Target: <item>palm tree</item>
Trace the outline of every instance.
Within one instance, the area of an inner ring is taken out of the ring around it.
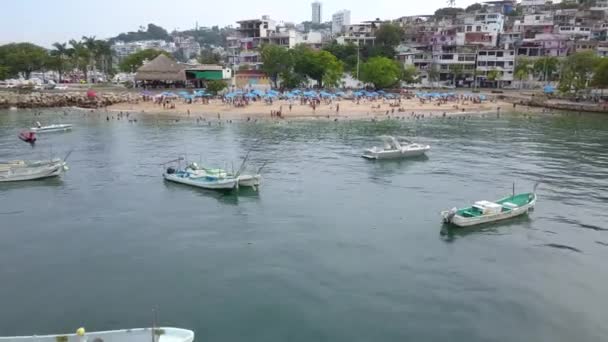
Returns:
[[[455,64],[450,66],[450,73],[452,74],[453,80],[453,85],[456,87],[457,78],[463,74],[464,68],[462,64]]]
[[[62,78],[68,63],[69,55],[69,50],[66,43],[59,43],[57,42],[53,44],[54,50],[50,50],[50,54],[53,59],[53,63],[57,72],[59,76],[59,82],[62,83]]]
[[[447,3],[449,7],[455,7],[456,3],[456,1],[454,0],[447,0]]]
[[[90,67],[90,70],[96,71],[97,67],[96,61],[98,57],[98,48],[97,41],[95,36],[88,37],[83,35],[82,40],[83,44],[86,48],[88,50],[89,54],[88,66]],[[88,83],[88,78],[87,81]]]
[[[89,50],[83,42],[77,41],[72,39],[68,42],[72,47],[70,51],[72,62],[77,69],[83,72],[86,81],[88,82],[88,68],[91,56],[91,54]]]

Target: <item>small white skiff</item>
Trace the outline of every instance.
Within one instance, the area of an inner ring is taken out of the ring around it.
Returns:
[[[35,127],[30,128],[30,131],[37,133],[43,133],[62,132],[72,130],[73,126],[72,124],[54,124],[54,125]]]
[[[176,328],[164,327],[156,328],[144,328],[94,332],[85,332],[83,328],[78,329],[77,333],[60,335],[25,336],[11,337],[0,337],[0,342],[152,342],[193,342],[194,338],[194,332],[189,330]]]
[[[391,136],[382,136],[384,143],[384,147],[375,147],[365,150],[362,156],[364,158],[373,160],[394,159],[400,159],[421,156],[432,148],[428,145],[423,145],[411,142],[404,139],[399,140]]]
[[[68,168],[65,160],[57,159],[53,159],[48,161],[16,161],[0,163],[0,182],[24,181],[40,179],[59,176],[65,172]]]

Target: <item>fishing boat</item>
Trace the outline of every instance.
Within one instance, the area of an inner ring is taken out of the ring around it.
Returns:
[[[35,132],[29,131],[21,131],[19,135],[19,139],[20,139],[23,141],[30,143],[34,143],[36,140]]]
[[[181,170],[170,166],[163,175],[165,180],[173,182],[210,190],[229,190],[238,189],[239,183],[238,179],[235,177],[231,177],[219,178],[206,175],[207,174],[194,173],[187,169],[188,168]]]
[[[30,128],[30,132],[31,131],[35,133],[43,133],[62,132],[72,130],[73,126],[72,124],[55,124],[47,126],[42,126],[38,125],[35,127]]]
[[[5,162],[0,162],[0,182],[26,181],[59,176],[69,169],[68,168],[65,159],[52,159],[47,161],[22,161],[24,160]]]
[[[240,187],[250,187],[256,189],[260,186],[261,182],[261,176],[259,173],[259,169],[256,174],[252,175],[239,173],[235,175],[235,174],[226,171],[226,170],[217,168],[215,169],[202,167],[195,163],[190,163],[186,169],[189,172],[199,177],[206,177],[210,179],[218,179],[218,180],[230,178],[236,178],[238,181]]]
[[[362,156],[364,158],[372,160],[399,159],[421,156],[431,149],[430,145],[425,145],[414,143],[403,138],[398,139],[391,136],[382,136],[381,138],[384,142],[384,147],[375,147],[365,150]]]
[[[155,328],[146,328],[91,332],[85,332],[84,328],[79,328],[76,333],[59,335],[41,335],[27,336],[5,337],[0,337],[0,342],[107,342],[187,342],[193,342],[194,338],[194,332],[189,330],[177,328],[165,327],[157,327]]]
[[[534,188],[533,192],[516,194],[514,190],[512,195],[493,202],[489,201],[479,201],[474,203],[471,207],[460,209],[454,208],[448,211],[444,211],[441,213],[444,223],[454,225],[460,227],[466,227],[505,220],[527,214],[535,206],[537,199],[536,190],[538,183]]]

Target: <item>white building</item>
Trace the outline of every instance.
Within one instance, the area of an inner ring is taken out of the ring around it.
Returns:
[[[523,7],[532,6],[544,6],[546,2],[546,0],[521,0],[520,6],[525,6]]]
[[[335,39],[340,45],[354,44],[358,46],[371,45],[375,45],[375,32],[380,27],[380,23],[376,21],[372,22],[371,21],[358,24],[346,25],[343,28],[343,34]]]
[[[488,74],[494,70],[499,72],[499,77],[494,81],[498,82],[500,87],[511,84],[514,79],[515,61],[515,50],[509,49],[493,48],[495,49],[487,49],[479,50],[477,54],[477,80],[481,83],[488,80]]]
[[[316,1],[311,4],[312,8],[312,23],[316,24],[320,24],[322,21],[322,3],[317,1]]]
[[[138,41],[126,43],[124,42],[117,42],[111,46],[112,51],[113,51],[118,63],[126,57],[134,53],[144,50],[149,49],[153,49],[162,50],[170,53],[174,53],[177,49],[175,43],[171,42],[167,42],[163,40],[147,40],[143,41]]]
[[[259,68],[262,63],[259,49],[262,45],[267,44],[279,45],[288,48],[294,48],[298,41],[298,34],[295,29],[277,25],[275,21],[265,14],[261,19],[244,20],[237,22],[239,26],[236,30],[237,34],[227,38],[227,53],[229,58],[229,62],[235,66],[244,64]]]
[[[351,12],[348,10],[341,10],[343,11],[339,11],[332,15],[332,34],[337,34],[341,33],[344,27],[351,24]]]

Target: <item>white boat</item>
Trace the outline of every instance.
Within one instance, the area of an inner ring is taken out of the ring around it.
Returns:
[[[70,130],[74,127],[73,126],[72,124],[53,124],[55,125],[33,127],[29,129],[31,130],[30,131],[37,133],[42,133],[61,132]]]
[[[488,201],[481,201],[475,202],[473,206],[461,209],[454,208],[448,211],[444,211],[441,213],[444,223],[454,225],[460,227],[466,227],[505,220],[526,214],[533,209],[537,200],[536,190],[537,184],[531,193],[514,194],[494,202]]]
[[[392,159],[399,159],[424,155],[428,151],[432,148],[428,145],[423,145],[411,142],[404,139],[399,140],[391,136],[382,136],[384,143],[384,147],[375,147],[365,150],[362,156],[364,158],[373,160]]]
[[[254,175],[244,174],[240,174],[235,175],[230,173],[223,169],[213,169],[201,167],[196,163],[190,163],[186,169],[186,171],[190,173],[192,178],[200,178],[204,177],[208,179],[215,179],[220,180],[233,178],[237,178],[239,183],[239,187],[250,187],[256,189],[260,186],[262,177],[259,172]]]
[[[208,177],[205,175],[200,174],[196,175],[186,170],[178,170],[170,166],[163,175],[165,180],[210,190],[227,190],[238,189],[239,183],[238,179],[234,177],[219,179],[216,177]]]
[[[0,182],[26,181],[59,176],[69,169],[68,168],[65,160],[57,159],[53,159],[48,161],[16,161],[0,163]]]
[[[94,332],[85,332],[83,328],[78,329],[76,333],[60,335],[43,335],[8,337],[0,337],[0,342],[152,342],[193,342],[194,338],[194,332],[189,330],[169,327],[158,327],[154,328],[144,328]]]

